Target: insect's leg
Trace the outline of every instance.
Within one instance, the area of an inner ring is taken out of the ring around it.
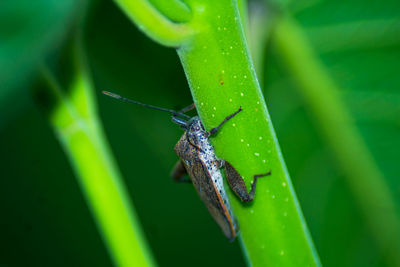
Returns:
[[[176,182],[187,183],[191,183],[191,181],[189,177],[187,176],[187,172],[182,161],[183,160],[178,160],[178,161],[174,166],[171,172],[171,175],[174,181]]]
[[[240,106],[239,109],[234,113],[226,117],[217,127],[213,128],[209,131],[207,133],[207,137],[212,135],[216,133],[217,133],[218,130],[229,120],[235,116],[241,111],[242,111],[242,109]]]
[[[192,104],[180,110],[179,113],[185,113],[189,111],[194,109],[195,108],[195,104],[193,102]]]
[[[171,118],[173,123],[178,124],[180,127],[181,125],[181,128],[185,129],[187,125],[187,121],[186,120],[181,118],[177,116],[172,116],[172,118]]]
[[[254,175],[254,179],[251,188],[250,192],[247,192],[247,189],[243,179],[237,171],[229,162],[225,161],[224,162],[224,166],[227,180],[230,186],[237,196],[244,202],[251,202],[254,198],[256,188],[257,180],[258,178],[270,175],[271,173],[270,171],[265,174]]]
[[[225,163],[225,161],[221,159],[217,159],[216,164],[217,162],[217,167],[218,169],[223,167]]]

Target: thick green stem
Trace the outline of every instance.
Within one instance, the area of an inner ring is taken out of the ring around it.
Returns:
[[[121,8],[126,13],[128,17],[138,25],[139,29],[146,33],[152,39],[166,46],[170,46],[177,47],[183,44],[193,33],[192,29],[185,24],[178,24],[173,22],[166,17],[146,0],[114,0]],[[183,15],[175,17],[182,19],[186,19],[185,13]]]
[[[335,155],[345,174],[350,187],[359,203],[379,245],[383,255],[386,255],[388,262],[397,266],[400,265],[400,220],[395,207],[395,202],[385,180],[366,145],[361,135],[356,127],[350,114],[342,103],[338,95],[339,89],[332,80],[322,64],[314,54],[301,29],[294,21],[287,17],[278,20],[272,37],[281,59],[287,66],[295,78],[317,122],[320,129]]]
[[[139,223],[137,219],[130,199],[122,181],[121,175],[116,165],[106,141],[96,110],[93,88],[83,62],[83,54],[76,53],[73,78],[68,88],[68,95],[63,92],[54,77],[47,71],[43,72],[44,83],[41,87],[41,93],[42,99],[51,99],[51,110],[46,110],[49,114],[49,118],[58,138],[67,154],[73,167],[79,182],[105,242],[114,261],[117,266],[154,266],[154,262],[148,248]]]
[[[202,31],[197,34],[192,41],[178,50],[183,65],[187,76],[198,112],[206,128],[209,129],[216,126],[228,115],[234,112],[241,106],[244,110],[221,129],[218,135],[212,140],[218,156],[232,163],[245,179],[245,183],[249,186],[255,174],[264,173],[271,169],[272,175],[259,181],[254,202],[246,206],[231,194],[231,200],[241,228],[241,240],[245,251],[251,264],[255,266],[314,266],[319,265],[319,260],[306,226],[285,165],[268,113],[248,52],[236,2],[236,1],[189,1],[192,10],[200,10],[192,21],[192,25],[202,25]]]

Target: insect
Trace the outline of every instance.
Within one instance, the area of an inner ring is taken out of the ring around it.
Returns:
[[[244,202],[251,202],[254,198],[258,178],[270,175],[271,170],[264,174],[255,175],[250,192],[248,192],[243,179],[233,166],[228,161],[217,158],[215,152],[214,148],[211,144],[209,138],[217,133],[224,124],[242,111],[241,107],[235,112],[227,117],[216,127],[206,131],[199,117],[190,117],[184,113],[195,108],[193,104],[179,111],[170,110],[138,102],[109,92],[103,91],[104,94],[125,102],[129,102],[149,108],[168,112],[172,114],[172,121],[177,124],[185,131],[179,140],[174,149],[179,158],[171,173],[174,180],[178,182],[192,182],[201,199],[204,203],[212,216],[220,227],[227,238],[233,241],[239,230],[239,225],[232,211],[223,183],[223,178],[220,170],[223,166],[228,184],[238,197]],[[187,173],[191,179],[185,179]]]

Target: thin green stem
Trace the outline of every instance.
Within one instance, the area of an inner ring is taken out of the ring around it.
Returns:
[[[338,95],[339,89],[312,50],[300,26],[294,21],[288,17],[282,17],[276,24],[272,37],[281,60],[286,63],[287,67],[297,81],[298,88],[304,96],[315,117],[322,134],[330,146],[345,174],[346,179],[362,210],[370,226],[383,254],[391,265],[400,265],[400,220],[396,210],[395,203],[389,188],[372,155],[355,125],[353,119],[341,101]]]
[[[187,41],[193,33],[192,28],[186,24],[178,24],[173,22],[166,17],[147,0],[114,0],[121,8],[131,20],[137,24],[140,30],[141,30],[151,38],[156,41],[166,46],[178,47]]]
[[[89,78],[88,72],[83,61],[81,50],[77,49],[75,54],[74,75],[68,88],[68,94],[62,91],[54,76],[47,69],[43,73],[43,78],[45,82],[42,86],[40,96],[50,100],[51,109],[45,111],[49,112],[49,118],[56,134],[69,158],[88,203],[91,209],[110,254],[117,266],[154,266],[155,264],[147,245],[130,199],[122,180],[121,176],[105,138],[96,110],[93,87]]]
[[[192,16],[191,11],[187,5],[180,0],[149,0],[155,8],[156,8],[163,14],[168,18],[174,22],[177,22],[182,23],[190,21],[190,20]]]

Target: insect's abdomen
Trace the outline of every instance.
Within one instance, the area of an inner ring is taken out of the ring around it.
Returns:
[[[211,178],[207,175],[207,171],[201,162],[196,162],[193,169],[201,168],[204,175],[191,175],[192,181],[194,186],[200,197],[206,206],[212,216],[216,221],[223,231],[226,236],[230,239],[234,238],[236,235],[236,231],[233,219],[228,212],[226,207],[223,202],[223,200]]]
[[[212,216],[221,228],[226,236],[231,240],[236,236],[238,230],[238,226],[231,211],[227,197],[223,186],[222,175],[216,164],[215,153],[212,146],[209,144],[207,139],[202,140],[201,144],[197,143],[203,151],[189,143],[186,131],[175,146],[175,151],[182,160],[196,190]]]

